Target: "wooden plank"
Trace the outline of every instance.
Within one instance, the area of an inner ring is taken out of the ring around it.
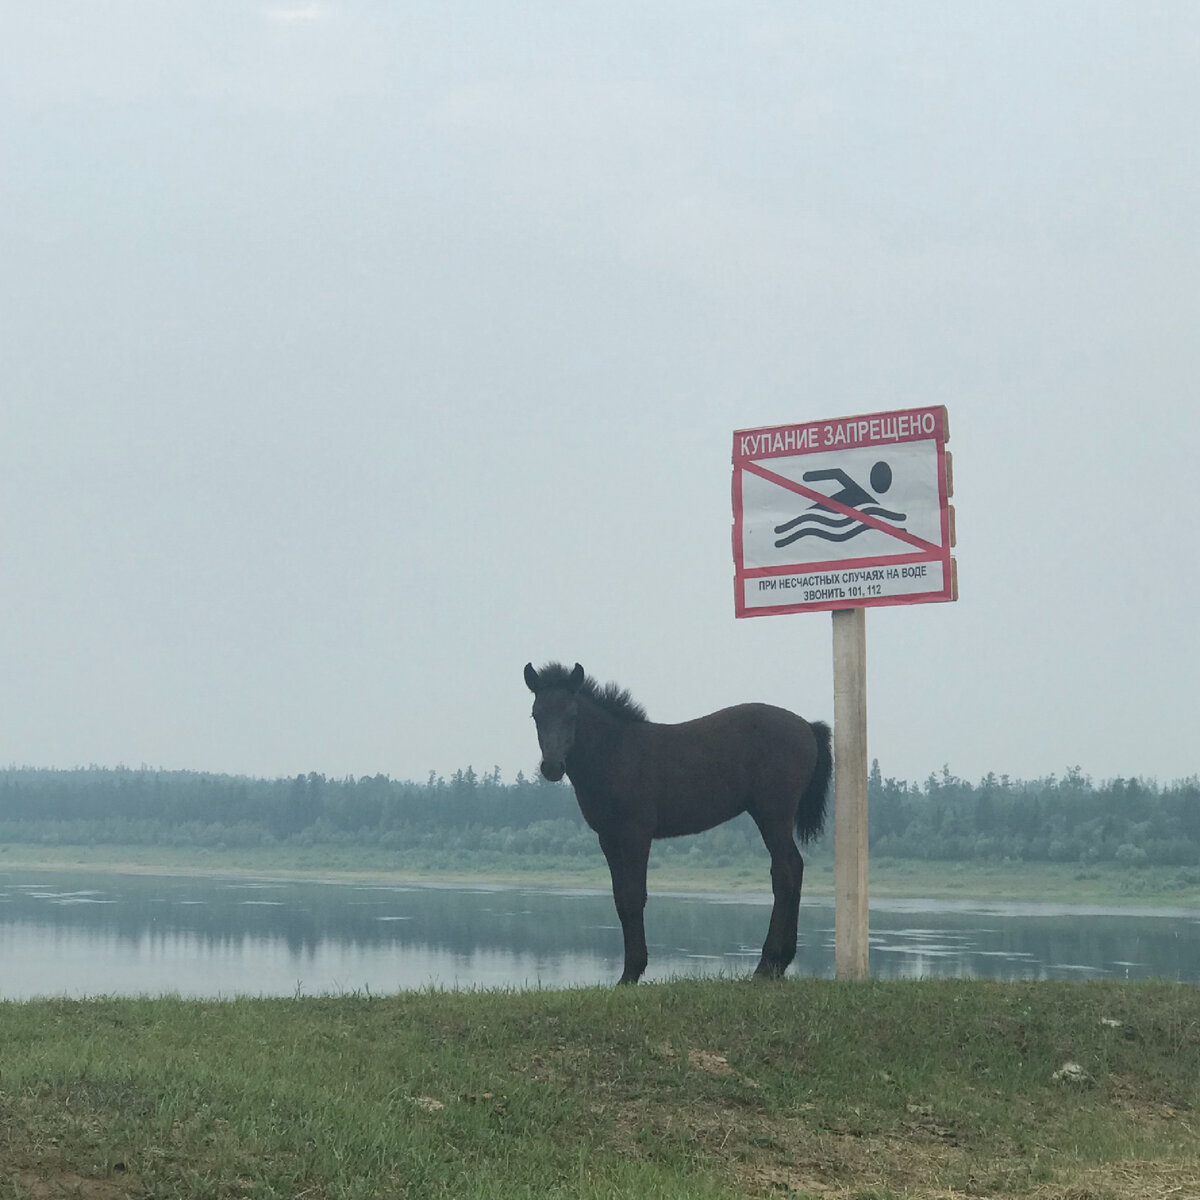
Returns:
[[[865,979],[869,977],[868,943],[869,931],[868,882],[868,768],[867,745],[865,608],[833,610],[835,811],[835,976],[840,979]]]

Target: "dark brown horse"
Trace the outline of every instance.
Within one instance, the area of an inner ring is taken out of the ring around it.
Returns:
[[[809,723],[787,710],[763,704],[741,704],[680,724],[653,724],[627,692],[612,684],[600,687],[577,662],[572,670],[553,662],[539,671],[527,663],[523,675],[535,697],[533,709],[542,757],[541,772],[551,782],[569,776],[584,818],[597,835],[610,869],[614,898],[624,937],[624,968],[620,983],[635,983],[648,965],[644,926],[648,858],[652,839],[702,832],[746,812],[754,819],[770,854],[774,905],[756,976],[780,977],[795,956],[803,863],[792,834],[805,843],[819,833],[823,825],[832,763],[829,726],[821,722]]]

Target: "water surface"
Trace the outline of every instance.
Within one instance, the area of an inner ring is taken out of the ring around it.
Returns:
[[[67,995],[178,993],[187,996],[322,994],[366,990],[378,993],[423,987],[566,986],[612,982],[621,971],[621,936],[610,895],[588,890],[196,878],[11,871],[0,873],[0,998]],[[876,978],[952,976],[1011,979],[1164,978],[1200,983],[1200,910],[958,901],[878,900],[871,904],[870,968]],[[754,969],[770,915],[770,896],[652,895],[647,909],[648,979],[707,974],[745,975]],[[796,974],[833,976],[833,903],[817,899],[802,903]]]

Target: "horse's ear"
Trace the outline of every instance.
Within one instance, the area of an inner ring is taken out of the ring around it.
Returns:
[[[577,662],[575,665],[570,677],[569,684],[572,691],[578,691],[584,680],[585,676],[584,668]]]
[[[524,679],[530,691],[537,693],[540,681],[538,674],[531,662],[525,665],[524,672]]]

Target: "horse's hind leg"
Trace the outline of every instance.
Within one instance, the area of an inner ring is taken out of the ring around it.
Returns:
[[[759,828],[771,856],[771,876],[774,901],[769,928],[755,976],[774,978],[781,977],[795,956],[798,934],[798,913],[803,877],[803,860],[793,840],[790,821],[779,826],[764,827],[764,823],[759,822]]]
[[[644,928],[644,909],[647,897],[647,870],[651,838],[634,833],[600,835],[601,847],[609,864],[616,910],[622,926],[624,946],[624,967],[619,983],[626,984],[636,983],[646,968],[648,957]]]

